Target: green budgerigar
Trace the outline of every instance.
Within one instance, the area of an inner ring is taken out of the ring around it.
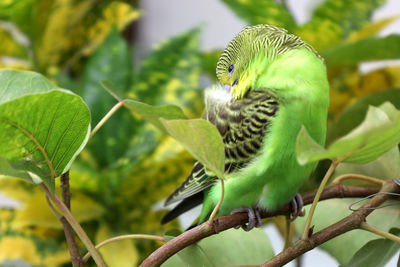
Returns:
[[[202,117],[215,125],[223,139],[225,155],[225,195],[218,215],[227,215],[232,212],[249,212],[249,229],[260,222],[257,210],[276,210],[291,200],[297,217],[302,205],[301,200],[296,193],[315,167],[315,164],[299,165],[296,159],[296,138],[303,124],[314,140],[320,144],[325,145],[327,114],[329,103],[329,87],[324,61],[313,48],[298,37],[289,33],[284,29],[268,25],[257,25],[244,28],[228,45],[218,61],[216,72],[220,85],[207,90],[205,94],[205,110]],[[204,203],[199,219],[199,224],[206,220],[220,199],[221,193],[221,185],[215,175],[204,167],[200,162],[196,162],[191,173],[179,188],[168,197],[165,204],[181,201],[172,211],[165,216],[162,222],[167,222],[197,205]],[[253,217],[258,222],[250,222]]]

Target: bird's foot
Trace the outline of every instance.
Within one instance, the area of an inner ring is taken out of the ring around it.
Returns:
[[[255,227],[260,227],[262,224],[262,222],[259,210],[246,207],[241,207],[243,208],[238,208],[233,210],[230,214],[241,213],[247,213],[248,215],[248,222],[240,226],[235,227],[236,229],[240,227],[242,227],[243,230],[248,231],[249,231]]]
[[[305,215],[304,211],[302,211],[304,205],[303,200],[300,194],[297,193],[290,203],[291,208],[290,221],[294,221],[299,215],[301,217]]]

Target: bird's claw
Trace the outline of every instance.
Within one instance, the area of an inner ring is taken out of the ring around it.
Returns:
[[[301,217],[305,215],[304,211],[302,210],[304,205],[303,200],[300,194],[297,193],[290,203],[291,207],[290,221],[294,221],[299,215]]]
[[[235,209],[229,214],[242,213],[247,213],[248,215],[248,222],[240,226],[238,226],[234,227],[237,229],[240,227],[244,230],[246,231],[250,231],[251,230],[255,227],[260,227],[262,224],[262,222],[260,214],[258,209],[254,209],[246,207],[242,207],[242,208]]]

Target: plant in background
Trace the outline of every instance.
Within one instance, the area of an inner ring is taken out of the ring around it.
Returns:
[[[198,149],[175,134],[177,130],[183,131],[192,120],[166,122],[158,119],[184,119],[188,117],[199,117],[202,106],[199,77],[204,72],[215,78],[215,64],[220,52],[201,53],[198,48],[200,31],[196,29],[166,41],[150,52],[137,71],[133,69],[130,51],[120,32],[141,14],[125,1],[99,2],[95,1],[27,0],[0,3],[1,66],[34,70],[47,76],[53,83],[37,73],[0,70],[0,136],[3,141],[0,150],[0,191],[19,201],[23,207],[17,209],[1,208],[0,213],[0,264],[11,264],[22,260],[34,266],[59,266],[70,261],[63,231],[68,223],[61,224],[48,206],[41,188],[45,190],[52,208],[61,221],[68,219],[79,235],[78,247],[80,256],[90,249],[100,266],[101,261],[88,240],[97,243],[121,234],[138,233],[162,235],[167,229],[158,225],[164,211],[154,209],[154,204],[165,198],[188,172],[194,161],[184,148],[165,134],[166,130],[199,158]],[[400,36],[376,37],[377,32],[398,17],[370,23],[371,13],[385,1],[326,1],[314,10],[309,22],[299,26],[283,4],[271,0],[257,1],[224,0],[236,13],[251,24],[267,23],[286,28],[315,47],[326,60],[331,87],[330,123],[327,149],[316,146],[303,131],[299,137],[299,159],[305,162],[328,158],[335,163],[334,177],[350,174],[354,177],[368,176],[379,178],[385,190],[399,191],[390,179],[400,177],[400,159],[397,136],[399,120],[400,96],[398,67],[387,67],[365,74],[359,73],[358,66],[363,61],[400,58]],[[250,233],[230,230],[217,236],[212,236],[180,252],[165,265],[200,263],[217,265],[263,263],[274,255],[268,237],[260,231]],[[321,245],[342,264],[351,265],[370,250],[396,252],[399,244],[383,239],[375,240],[375,235],[356,230],[341,235]],[[109,266],[131,266],[137,264],[158,246],[160,242],[123,239],[100,248],[101,256]],[[354,200],[331,199],[318,204],[312,222],[316,232],[354,214],[366,216],[363,209],[353,213],[347,209]],[[398,207],[388,207],[373,212],[368,218],[368,225],[357,224],[360,228],[371,230],[370,225],[398,236]],[[59,212],[68,214],[56,195],[66,197],[66,175],[56,178],[69,169],[70,181],[72,217],[60,217]],[[240,224],[244,217],[236,216],[219,219],[221,231]],[[376,193],[380,188],[365,187],[365,183],[352,182],[363,194],[348,196],[358,197]],[[343,177],[322,193],[322,200],[330,190],[351,187],[339,185]],[[299,233],[308,228],[304,220],[297,220],[295,226]],[[302,254],[306,248],[299,240],[291,247]],[[362,264],[382,265],[386,259],[375,259]],[[229,251],[230,262],[221,256],[221,247]],[[168,242],[164,249],[180,249],[174,242]],[[386,201],[379,195],[366,205]],[[179,233],[167,232],[165,241]],[[114,97],[101,88],[101,80],[105,85]],[[32,186],[24,180],[3,177],[19,177],[39,186]],[[78,229],[77,222],[81,224],[88,237]],[[183,111],[173,106],[158,107],[167,104],[179,105]],[[316,189],[318,179],[307,188]],[[237,253],[242,246],[249,254]],[[325,171],[322,167],[317,176],[324,176]],[[197,140],[197,146],[204,143],[200,136]],[[380,106],[370,109],[364,120],[369,105]],[[148,119],[156,128],[139,118]],[[229,241],[241,239],[240,245]],[[294,256],[287,252],[280,258]],[[361,123],[353,133],[346,134]],[[395,107],[389,104],[380,105],[389,100]]]

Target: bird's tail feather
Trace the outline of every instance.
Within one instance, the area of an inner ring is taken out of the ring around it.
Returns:
[[[203,202],[204,197],[204,193],[201,191],[183,200],[175,207],[162,218],[161,223],[162,224],[164,224],[174,219],[183,213],[199,205]]]

